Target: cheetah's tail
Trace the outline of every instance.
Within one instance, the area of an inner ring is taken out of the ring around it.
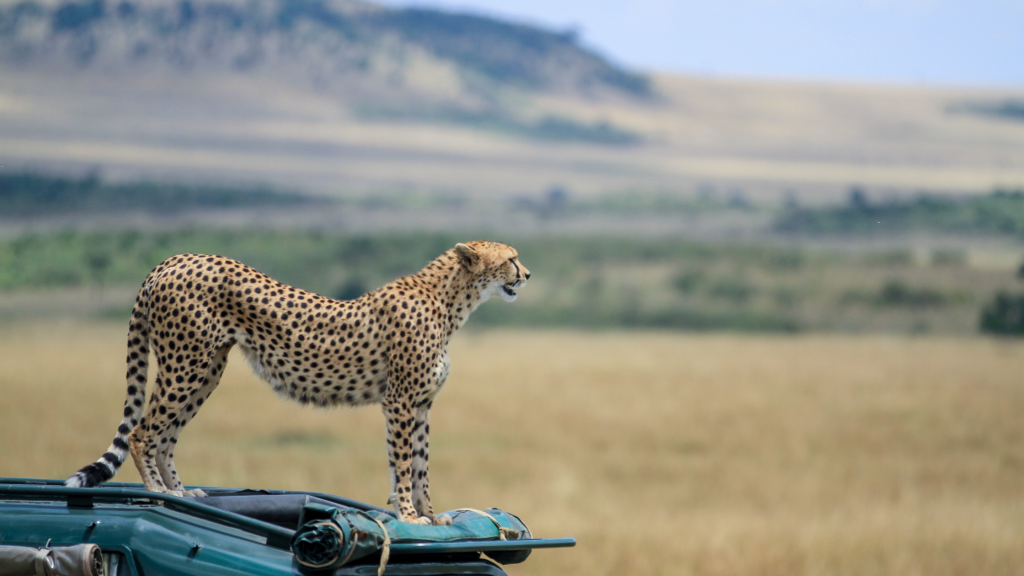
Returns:
[[[112,442],[103,455],[95,462],[84,467],[65,481],[64,485],[70,487],[93,487],[111,479],[129,455],[128,435],[139,422],[145,402],[149,348],[149,293],[150,281],[160,268],[159,267],[148,276],[138,295],[132,313],[132,317],[129,325],[127,351],[127,396],[125,402],[122,421]]]

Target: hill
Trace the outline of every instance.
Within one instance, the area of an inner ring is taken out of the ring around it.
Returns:
[[[26,0],[0,7],[0,61],[13,68],[119,74],[124,82],[125,71],[159,71],[171,75],[239,72],[268,75],[335,96],[376,113],[434,114],[454,110],[496,114],[504,89],[592,95],[609,93],[641,98],[651,95],[646,77],[617,68],[602,57],[581,47],[572,32],[559,32],[472,15],[449,13],[420,8],[392,9],[356,0],[184,0],[153,2],[93,0],[58,2]]]
[[[625,70],[582,46],[575,35],[476,16],[419,9],[393,9],[351,0],[183,0],[54,2],[50,0],[0,1],[0,170],[51,170],[78,175],[100,169],[105,181],[169,181],[226,186],[260,184],[337,196],[413,192],[502,201],[559,187],[574,196],[639,192],[757,202],[791,199],[810,204],[843,200],[852,186],[860,186],[876,198],[913,196],[919,192],[968,193],[1024,187],[1024,133],[1015,110],[1024,97],[1020,89],[879,86],[647,75]]]

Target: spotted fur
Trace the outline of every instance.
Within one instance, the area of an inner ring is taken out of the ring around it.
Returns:
[[[428,524],[435,520],[429,497],[428,464],[429,411],[449,372],[449,342],[474,309],[495,293],[511,302],[530,276],[513,247],[493,242],[471,242],[449,249],[416,274],[404,277],[351,301],[334,300],[276,282],[244,264],[221,256],[185,254],[169,258],[150,272],[136,298],[128,331],[127,392],[122,421],[111,445],[101,458],[69,477],[65,485],[90,487],[111,479],[130,452],[148,490],[184,496],[204,496],[201,490],[185,491],[173,464],[174,451],[182,429],[195,415],[219,383],[231,348],[238,344],[254,371],[278,393],[297,402],[322,407],[381,403],[386,421],[387,448],[392,479],[391,500],[402,521]],[[146,403],[148,360],[152,352],[157,366],[154,390]]]

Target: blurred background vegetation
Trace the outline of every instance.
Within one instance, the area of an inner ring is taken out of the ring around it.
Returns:
[[[7,317],[45,313],[16,297],[27,292],[76,303],[78,316],[127,317],[133,289],[159,261],[184,251],[231,255],[277,279],[336,298],[351,299],[400,276],[412,273],[457,242],[483,235],[515,244],[536,276],[515,306],[485,305],[474,315],[474,325],[791,332],[819,331],[969,334],[978,330],[1015,335],[1024,329],[1016,246],[1024,232],[1024,192],[1002,190],[970,197],[922,196],[872,203],[862,188],[851,189],[847,204],[815,207],[754,205],[748,202],[635,193],[578,199],[557,187],[535,198],[515,198],[494,209],[547,225],[541,233],[522,233],[507,225],[487,233],[470,225],[447,231],[417,229],[414,221],[429,199],[398,195],[340,200],[272,190],[162,184],[106,184],[95,175],[77,178],[26,173],[0,176],[0,226],[7,230],[0,240],[0,314]],[[600,232],[556,233],[559,225],[596,215],[619,219],[654,217],[674,219],[733,216],[764,221],[762,234],[751,239],[709,239]],[[191,216],[249,211],[285,209],[295,213],[333,211],[362,218],[369,214],[407,210],[408,230],[354,233],[308,226],[198,226]],[[465,201],[449,200],[453,210],[466,211]],[[70,305],[53,307],[51,314],[64,314]],[[120,295],[120,301],[109,302],[104,292]],[[70,216],[77,226],[59,225]],[[140,218],[151,225],[129,225]],[[921,235],[930,241],[908,243]]]

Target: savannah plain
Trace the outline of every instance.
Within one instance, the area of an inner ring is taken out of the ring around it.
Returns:
[[[510,574],[1013,575],[1024,569],[1024,391],[1024,343],[979,337],[867,335],[703,335],[650,331],[468,330],[453,342],[453,373],[434,410],[431,458],[435,508],[498,506],[523,516],[538,536],[578,538],[576,549],[536,551],[526,564],[508,567]],[[383,505],[389,488],[381,416],[376,408],[321,410],[304,408],[277,398],[236,353],[210,402],[183,434],[176,461],[186,483],[327,491]],[[124,333],[122,322],[8,321],[0,329],[0,434],[4,475],[61,478],[98,457],[113,436],[124,397]],[[130,462],[118,474],[118,481],[139,481]]]
[[[107,17],[67,26],[64,44],[44,20],[9,47],[36,49],[36,60],[0,61],[0,180],[23,172],[71,177],[64,185],[118,201],[76,214],[54,202],[21,216],[0,205],[0,476],[64,478],[101,455],[116,431],[125,394],[125,337],[130,304],[145,273],[167,256],[191,250],[236,257],[281,281],[344,299],[416,270],[456,241],[486,237],[514,243],[535,276],[514,305],[490,301],[474,314],[452,345],[452,374],[433,411],[431,454],[432,494],[436,510],[496,506],[522,516],[538,537],[577,537],[574,549],[537,551],[510,575],[1020,576],[1024,570],[1024,340],[979,335],[979,313],[997,292],[1020,292],[1024,205],[1024,178],[1024,92],[1019,88],[915,87],[650,75],[650,99],[612,91],[528,90],[491,79],[481,85],[477,58],[505,54],[500,49],[444,59],[413,41],[369,43],[367,66],[354,72],[335,69],[334,29],[307,17],[302,27],[246,36],[212,21],[138,37],[154,46],[150,61],[123,57],[141,28],[122,28],[111,9]],[[218,389],[183,434],[175,461],[186,484],[325,491],[384,506],[390,489],[382,417],[377,408],[315,410],[278,399],[235,354]],[[306,194],[323,202],[285,207],[236,203],[234,208],[125,210],[120,188],[148,182],[257,187]],[[779,213],[804,209],[824,223],[842,206],[868,229],[779,232]],[[233,49],[253,42],[268,55],[261,66],[230,65]],[[222,35],[219,51],[183,66],[175,57],[203,47],[211,29]],[[947,202],[977,226],[952,231],[934,214]],[[99,47],[91,64],[68,57],[88,32]],[[576,137],[528,132],[552,119]],[[554,58],[537,62],[559,79],[572,72]],[[896,226],[900,214],[929,216],[921,228]],[[508,63],[517,71],[525,51],[508,49]],[[128,463],[115,480],[140,480]],[[939,203],[912,203],[927,192]]]

